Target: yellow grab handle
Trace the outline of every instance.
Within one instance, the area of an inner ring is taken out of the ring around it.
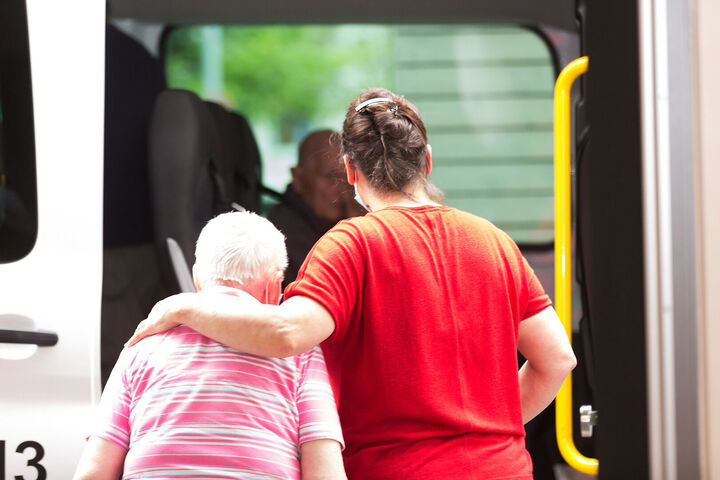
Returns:
[[[555,215],[555,305],[568,337],[572,342],[571,329],[571,292],[572,288],[571,277],[571,186],[570,163],[571,130],[570,125],[570,95],[572,86],[576,78],[587,71],[589,57],[581,57],[568,64],[559,75],[554,89],[554,165]],[[565,380],[556,398],[556,432],[559,449],[563,457],[570,466],[583,473],[597,474],[599,460],[583,456],[577,449],[573,441],[572,412],[572,375],[570,374]]]

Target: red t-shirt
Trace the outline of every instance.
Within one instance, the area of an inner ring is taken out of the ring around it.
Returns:
[[[322,345],[336,397],[346,443],[345,464],[350,480],[415,479],[532,479],[532,463],[524,445],[516,354],[519,322],[552,304],[512,239],[485,219],[445,206],[391,207],[360,217],[342,221],[317,242],[301,268],[297,280],[286,288],[286,298],[301,294],[320,302],[334,318],[336,329]]]

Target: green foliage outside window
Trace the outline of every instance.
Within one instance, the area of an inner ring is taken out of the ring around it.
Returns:
[[[255,123],[271,122],[280,127],[279,137],[286,141],[296,140],[296,130],[306,130],[317,117],[326,117],[329,112],[343,112],[349,101],[363,88],[380,84],[389,85],[391,75],[389,68],[392,63],[391,39],[392,31],[370,27],[301,26],[297,27],[221,27],[221,45],[222,65],[218,68],[222,76],[222,92],[208,92],[203,78],[203,27],[185,28],[179,29],[171,34],[168,47],[167,75],[173,88],[183,88],[198,92],[203,96],[218,96],[232,108],[242,112]]]
[[[281,192],[290,179],[290,169],[297,160],[297,145],[308,132],[322,128],[340,130],[348,103],[364,88],[382,86],[406,96],[422,113],[434,153],[432,180],[445,192],[447,204],[490,219],[521,243],[549,243],[553,237],[552,95],[555,73],[549,49],[536,33],[513,25],[338,25],[326,26],[182,27],[170,34],[167,52],[167,74],[170,87],[190,89],[205,99],[217,101],[248,116],[263,157],[263,183]]]

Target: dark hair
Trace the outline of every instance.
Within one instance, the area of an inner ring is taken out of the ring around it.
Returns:
[[[343,126],[341,138],[343,154],[347,155],[349,162],[360,169],[374,189],[381,193],[404,192],[405,187],[421,180],[428,195],[435,201],[441,201],[443,193],[427,180],[427,133],[417,108],[403,97],[381,88],[373,88],[362,91],[358,97],[350,103]],[[386,98],[391,100],[369,104],[356,112],[356,107],[365,101],[376,98]]]

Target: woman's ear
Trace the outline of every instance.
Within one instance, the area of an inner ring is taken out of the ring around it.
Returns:
[[[354,168],[350,165],[347,154],[346,154],[341,158],[343,158],[344,166],[345,166],[348,184],[353,185],[355,185],[356,181],[355,172]]]
[[[432,163],[432,151],[431,146],[432,145],[428,144],[426,145],[427,151],[427,167],[426,176],[429,176],[431,172],[433,164]]]

